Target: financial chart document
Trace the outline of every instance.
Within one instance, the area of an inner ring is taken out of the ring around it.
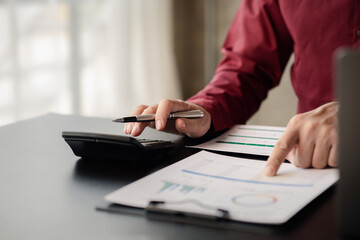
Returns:
[[[232,220],[256,223],[275,224],[280,224],[285,222],[317,196],[338,180],[338,169],[302,169],[283,162],[276,177],[265,177],[262,172],[265,165],[265,161],[225,156],[205,151],[202,151],[187,158],[156,172],[107,195],[105,199],[110,202],[141,208],[147,207],[150,201],[164,201],[163,209],[210,215],[217,215],[217,209],[227,210]]]
[[[197,148],[220,151],[228,152],[243,153],[257,155],[269,156],[274,147],[274,146],[285,130],[286,129],[283,127],[263,126],[257,125],[236,125],[218,137],[211,140],[205,143],[189,147]]]

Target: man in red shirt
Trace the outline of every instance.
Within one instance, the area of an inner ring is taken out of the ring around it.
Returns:
[[[163,100],[158,105],[152,106],[141,105],[134,110],[133,115],[156,113],[156,123],[135,123],[125,124],[124,133],[138,136],[148,124],[159,130],[175,127],[177,131],[192,137],[201,137],[212,128],[217,131],[230,127],[235,124],[243,124],[255,113],[271,88],[277,86],[290,55],[294,51],[295,59],[291,74],[293,87],[298,98],[298,114],[291,119],[283,135],[276,145],[267,162],[264,173],[269,176],[275,175],[280,165],[286,158],[296,166],[322,168],[328,166],[337,166],[337,120],[338,104],[335,100],[332,67],[332,55],[339,46],[360,46],[360,0],[331,0],[323,1],[301,0],[243,0],[228,33],[222,51],[225,56],[219,65],[211,82],[200,92],[186,101],[176,100]],[[205,112],[205,116],[200,119],[177,119],[174,127],[166,124],[168,113],[199,108]]]

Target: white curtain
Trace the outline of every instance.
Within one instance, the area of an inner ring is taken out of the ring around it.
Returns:
[[[180,89],[175,65],[172,32],[172,1],[166,0],[98,0],[78,1],[74,0],[62,1],[8,1],[0,2],[0,30],[4,33],[0,44],[0,124],[2,124],[50,112],[82,114],[81,115],[113,118],[129,114],[137,104],[154,104],[164,98],[181,98]]]
[[[111,0],[100,8],[95,3],[84,17],[85,22],[102,22],[106,27],[101,34],[90,26],[83,26],[82,47],[89,41],[98,41],[90,45],[97,45],[98,47],[85,52],[91,55],[89,63],[85,64],[81,82],[83,98],[83,113],[87,115],[97,115],[100,111],[107,116],[114,116],[114,114],[129,114],[137,104],[154,104],[164,98],[181,98],[180,91],[174,59],[172,32],[171,1],[167,0]],[[105,71],[107,76],[102,75]]]

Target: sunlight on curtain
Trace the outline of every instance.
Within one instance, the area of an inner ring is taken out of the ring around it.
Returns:
[[[82,6],[81,41],[84,60],[81,77],[83,113],[87,115],[98,115],[101,111],[101,115],[112,116],[119,114],[129,114],[137,104],[154,104],[166,97],[181,98],[173,54],[172,35],[171,1],[165,0],[115,0],[102,3],[96,2]]]
[[[136,105],[144,103],[153,104],[164,98],[181,98],[180,90],[174,61],[172,33],[171,1],[165,0],[111,0],[65,1],[0,1],[0,29],[3,34],[0,44],[0,125],[50,112],[114,118],[124,114],[129,114]]]
[[[32,2],[8,1],[0,3],[0,27],[2,34],[0,46],[0,124],[4,124],[17,120],[51,111],[65,112],[69,112],[70,106],[69,95],[66,90],[68,82],[66,67],[68,55],[68,41],[65,33],[66,29],[66,13],[64,4],[59,4],[55,9],[51,4],[47,4],[39,2]]]

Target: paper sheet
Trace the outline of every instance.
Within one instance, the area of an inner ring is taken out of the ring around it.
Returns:
[[[190,147],[197,148],[220,151],[228,152],[243,153],[257,155],[269,156],[275,144],[280,137],[283,133],[285,129],[284,127],[272,127],[268,126],[248,125],[235,125],[229,130],[224,133],[218,137],[211,140],[205,143],[193,146],[187,146]]]
[[[285,222],[317,196],[338,180],[338,169],[301,169],[287,163],[282,163],[277,176],[273,177],[265,177],[262,173],[265,161],[231,157],[208,152],[202,151],[187,158],[139,180],[116,191],[106,196],[106,200],[115,203],[144,208],[153,200],[166,202],[163,208],[175,210],[206,214],[216,214],[216,209],[220,208],[229,211],[231,219],[239,221],[270,224],[280,224]]]

